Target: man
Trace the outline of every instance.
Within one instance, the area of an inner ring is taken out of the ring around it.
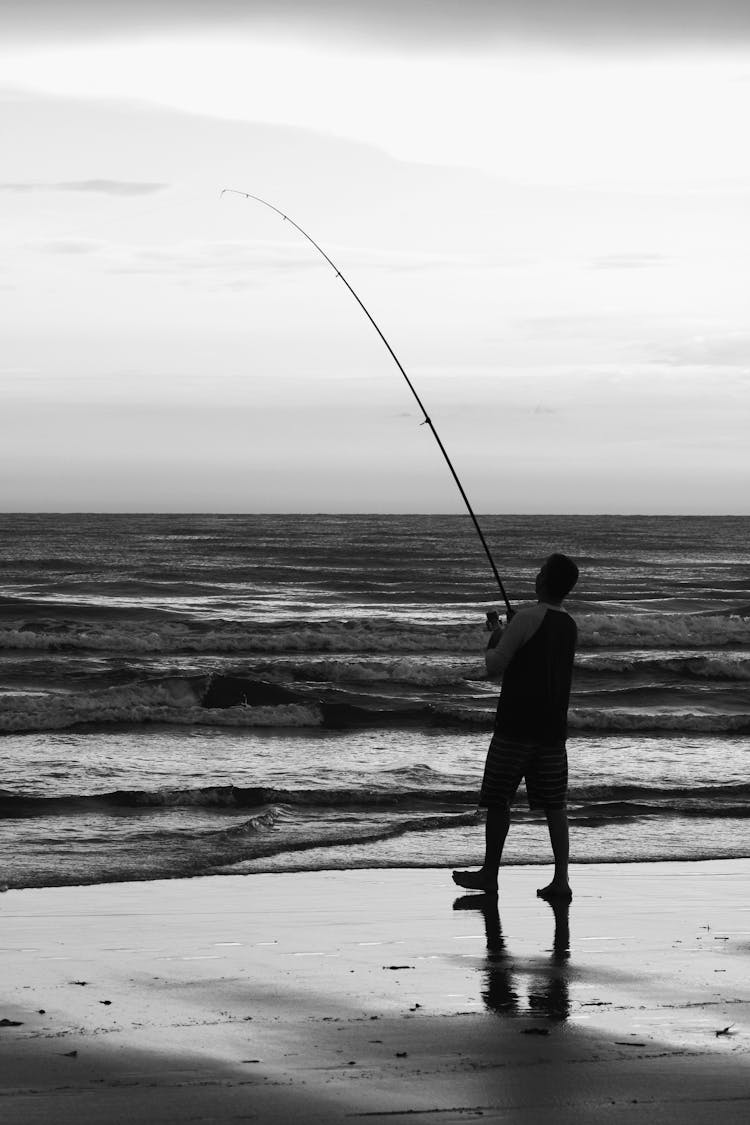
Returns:
[[[510,822],[510,805],[521,781],[525,777],[530,808],[545,810],[555,864],[553,881],[536,892],[543,899],[570,901],[572,895],[568,878],[569,841],[566,804],[567,782],[567,715],[577,631],[575,623],[561,604],[578,579],[578,567],[569,557],[558,553],[550,555],[536,577],[537,604],[518,611],[503,631],[498,625],[491,634],[485,657],[489,677],[503,679],[493,738],[488,752],[478,806],[487,808],[484,865],[477,871],[453,871],[454,882],[463,888],[496,893],[501,857]]]

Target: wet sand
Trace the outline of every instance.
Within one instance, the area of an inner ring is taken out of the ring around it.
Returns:
[[[577,866],[571,910],[553,908],[534,897],[547,869],[522,867],[503,870],[500,900],[459,894],[446,870],[339,871],[308,874],[270,874],[18,891],[0,896],[0,1119],[6,1125],[46,1122],[234,1122],[422,1121],[603,1122],[740,1123],[750,1120],[750,861]]]

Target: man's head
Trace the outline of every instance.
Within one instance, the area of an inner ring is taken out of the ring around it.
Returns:
[[[577,565],[566,555],[559,553],[554,553],[547,558],[536,578],[536,592],[540,600],[548,600],[552,602],[561,602],[573,588],[578,580],[579,572]]]

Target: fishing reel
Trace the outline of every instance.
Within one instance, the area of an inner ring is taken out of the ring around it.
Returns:
[[[509,607],[505,623],[501,622],[498,612],[493,609],[486,612],[486,629],[489,633],[502,632],[504,625],[509,623],[516,612]]]

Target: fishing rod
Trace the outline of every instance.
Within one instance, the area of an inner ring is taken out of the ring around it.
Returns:
[[[428,425],[455,481],[482,544],[506,607],[508,619],[514,614],[500,576],[481,528],[460,480],[440,437],[413,384],[391,346],[375,320],[357,293],[347,279],[319,244],[297,223],[273,204],[255,195],[236,189],[224,188],[220,193],[220,198],[226,193],[233,193],[258,202],[276,213],[285,221],[289,222],[320,254],[343,282],[362,310],[378,334],[405,380],[424,417],[422,425]]]

